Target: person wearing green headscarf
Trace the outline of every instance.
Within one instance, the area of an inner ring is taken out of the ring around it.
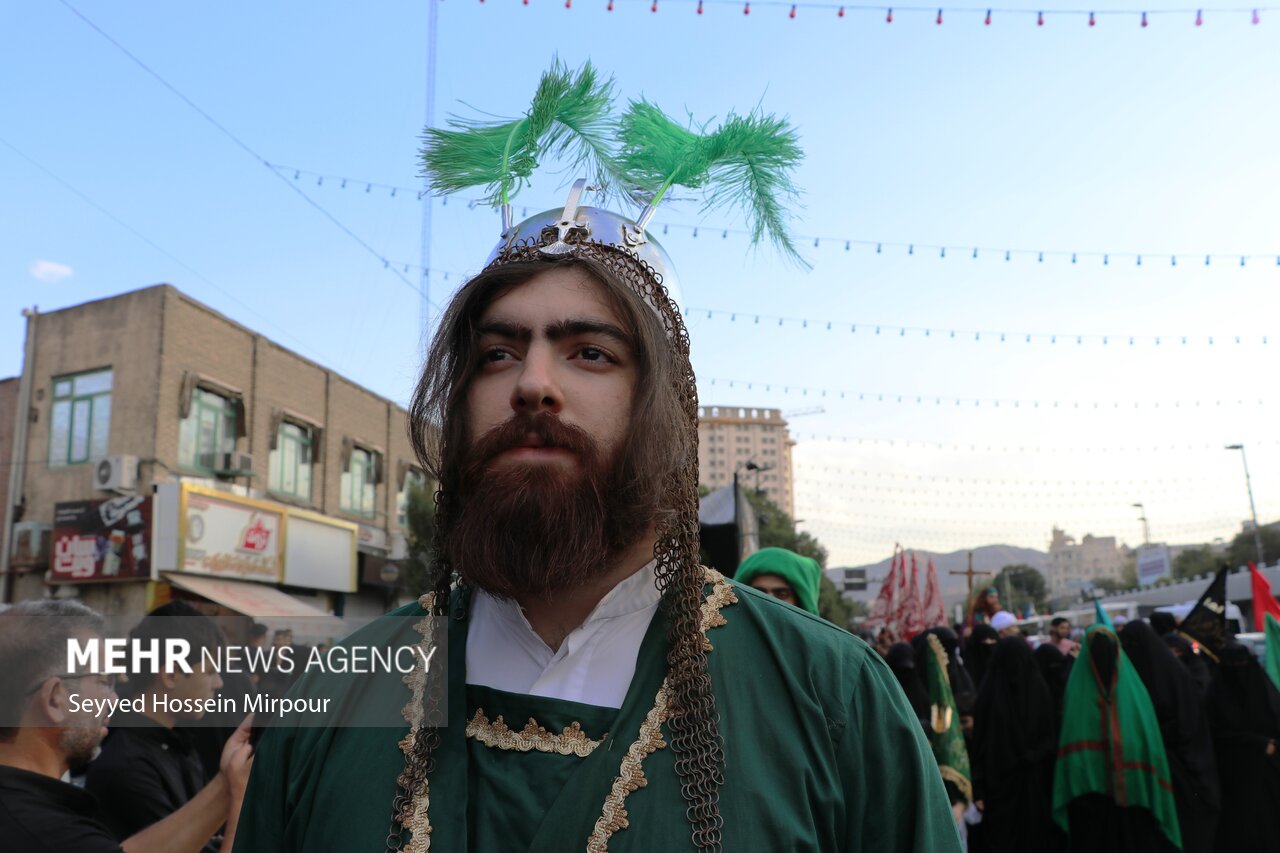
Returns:
[[[1066,686],[1062,729],[1054,778],[1053,815],[1057,824],[1069,835],[1069,851],[1144,853],[1165,853],[1183,848],[1166,753],[1152,702],[1140,678],[1120,646],[1114,630],[1097,623],[1086,632],[1081,651]]]
[[[734,579],[803,609],[817,616],[821,573],[821,568],[816,560],[779,547],[768,547],[755,552],[739,565]]]

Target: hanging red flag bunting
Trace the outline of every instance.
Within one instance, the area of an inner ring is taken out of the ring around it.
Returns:
[[[898,551],[896,546],[891,562],[890,571],[881,583],[877,597],[872,606],[867,620],[869,625],[876,627],[891,627],[890,623],[895,620],[897,611],[896,591],[898,586]]]
[[[1027,18],[1034,14],[1036,27],[1045,27],[1047,18],[1080,18],[1087,15],[1087,26],[1096,27],[1098,17],[1127,18],[1137,21],[1141,28],[1149,28],[1149,16],[1173,17],[1190,15],[1190,9],[1155,10],[1119,10],[1085,11],[1077,9],[1049,9],[1032,11],[1015,9],[985,10],[963,7],[952,8],[940,7],[933,16],[936,25],[943,25],[945,13],[958,14],[962,19],[970,14],[983,14],[982,23],[988,26],[992,25],[993,11],[999,11],[1002,16]],[[895,8],[884,6],[854,5],[819,2],[789,3],[784,0],[757,0],[757,5],[782,7],[787,9],[788,18],[796,19],[799,7],[834,12],[838,18],[846,18],[846,11],[855,12],[884,13],[884,23],[893,24]],[[1252,25],[1259,25],[1262,12],[1276,11],[1279,7],[1235,7],[1210,9],[1210,14],[1223,17],[1248,14]],[[697,14],[703,14],[703,3],[714,5],[735,5],[739,0],[688,0],[695,8]],[[1197,27],[1203,26],[1204,10],[1196,8],[1192,24]],[[659,12],[657,0],[651,0],[650,12]],[[750,15],[750,2],[743,5],[743,15]],[[608,0],[607,11],[613,11],[616,0]],[[908,12],[926,12],[922,7],[904,9]],[[566,9],[573,9],[569,0],[564,4]],[[521,0],[522,5],[529,6],[531,0]],[[487,0],[477,0],[483,5]]]
[[[911,571],[903,592],[902,599],[899,603],[897,620],[899,637],[904,638],[909,641],[927,627],[924,622],[923,607],[920,596],[917,559],[914,550],[911,555]],[[901,576],[906,577],[906,573],[902,571]]]
[[[922,605],[923,624],[925,629],[947,625],[947,619],[936,569],[932,558],[929,558],[927,566],[927,572]]]

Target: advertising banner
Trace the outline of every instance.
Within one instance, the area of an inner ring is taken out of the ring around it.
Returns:
[[[182,518],[182,558],[181,571],[211,576],[275,582],[282,578],[282,539],[284,506],[230,496],[225,497],[189,487],[183,492],[184,502]]]
[[[1171,577],[1171,562],[1169,550],[1166,546],[1142,546],[1137,553],[1137,572],[1140,585],[1145,586],[1153,584],[1161,578]]]
[[[151,570],[151,497],[121,496],[110,499],[59,503],[55,505],[50,572],[53,582],[109,581],[149,579]]]

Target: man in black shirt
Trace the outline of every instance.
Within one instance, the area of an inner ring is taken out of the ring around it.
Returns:
[[[90,706],[116,698],[110,676],[66,669],[68,639],[93,640],[104,636],[101,616],[71,599],[22,602],[0,614],[0,843],[6,853],[121,853],[196,853],[225,821],[228,842],[233,838],[252,759],[248,725],[242,726],[224,749],[220,773],[180,810],[120,842],[100,820],[97,798],[63,780],[72,770],[82,768],[94,758],[107,731],[105,714]]]
[[[85,788],[99,799],[105,823],[121,841],[169,815],[191,800],[206,784],[204,771],[190,731],[176,728],[178,722],[195,723],[205,715],[199,704],[191,706],[197,710],[181,710],[187,702],[202,703],[213,698],[223,684],[217,671],[206,666],[206,652],[214,653],[222,644],[221,633],[213,621],[185,601],[174,601],[152,610],[128,635],[131,641],[146,645],[156,641],[162,646],[172,640],[185,640],[190,646],[191,673],[158,669],[155,673],[131,677],[118,691],[123,699],[143,699],[141,713],[120,711],[111,719],[111,732],[102,746],[102,754],[89,767]],[[205,848],[208,853],[216,853],[222,842],[217,836]]]

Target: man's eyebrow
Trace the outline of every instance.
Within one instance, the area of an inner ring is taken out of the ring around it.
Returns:
[[[476,327],[476,336],[492,335],[528,343],[532,338],[532,328],[512,321],[498,319],[482,323]]]
[[[616,325],[604,321],[581,318],[570,318],[548,325],[544,330],[548,339],[554,341],[569,337],[587,334],[596,334],[608,337],[629,348],[633,346],[632,337]]]

